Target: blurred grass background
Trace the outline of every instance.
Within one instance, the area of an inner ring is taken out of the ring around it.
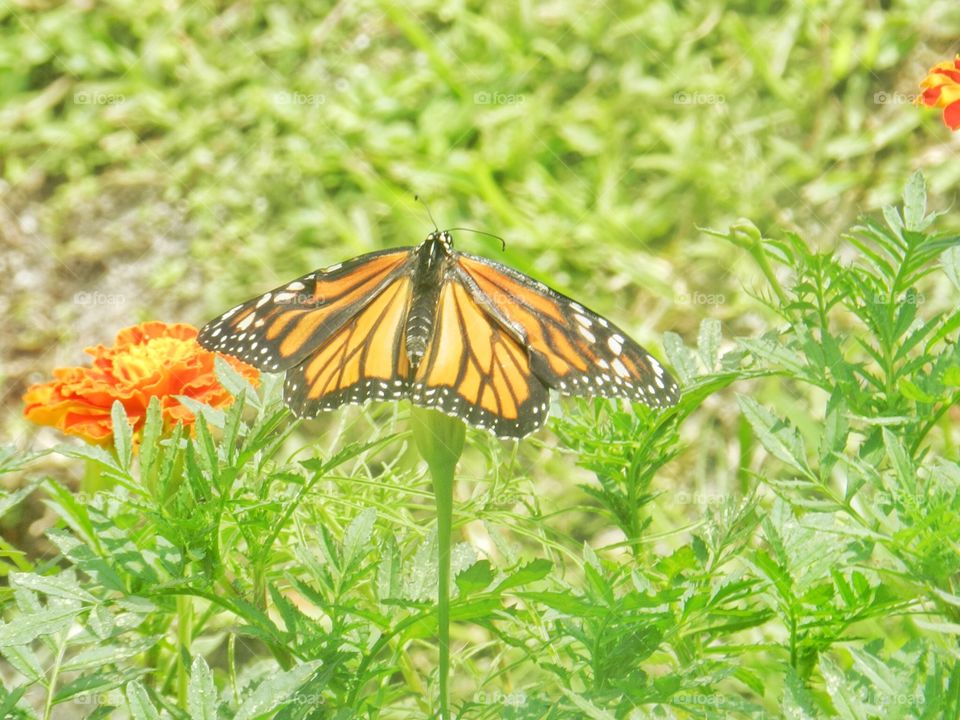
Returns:
[[[508,250],[483,235],[457,234],[458,248],[503,260],[608,314],[657,353],[665,329],[692,339],[702,317],[720,318],[727,336],[766,330],[764,314],[750,294],[754,270],[737,249],[700,231],[749,217],[768,235],[791,229],[825,249],[861,214],[894,200],[912,169],[923,168],[940,207],[948,205],[960,176],[956,142],[935,113],[910,104],[928,67],[958,52],[960,8],[953,0],[726,2],[255,3],[160,0],[49,3],[21,1],[0,4],[0,206],[3,433],[19,445],[38,442],[21,418],[20,396],[29,383],[46,379],[55,366],[82,364],[82,347],[111,340],[118,329],[148,318],[201,324],[239,301],[319,266],[379,248],[419,243],[432,226],[413,194],[424,196],[441,227],[465,225],[504,236]],[[688,432],[700,441],[668,474],[706,479],[722,473],[733,400]],[[561,458],[532,471],[544,492],[569,493],[574,474]]]

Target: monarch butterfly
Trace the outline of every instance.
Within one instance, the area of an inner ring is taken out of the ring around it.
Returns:
[[[435,231],[418,246],[372,252],[308,274],[234,308],[202,327],[197,340],[203,347],[237,357],[265,372],[285,371],[284,402],[300,418],[349,403],[406,398],[416,404],[437,409],[504,438],[520,438],[542,427],[548,414],[549,387],[567,395],[625,397],[657,408],[673,404],[678,400],[678,385],[660,363],[615,325],[553,289],[505,265],[454,250],[451,233]]]

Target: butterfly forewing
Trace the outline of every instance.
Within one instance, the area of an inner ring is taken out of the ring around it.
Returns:
[[[308,274],[238,306],[210,322],[201,329],[197,340],[203,347],[235,356],[263,371],[275,372],[285,370],[298,364],[321,345],[371,301],[395,278],[403,274],[411,256],[411,248],[376,252],[361,256],[347,262]]]
[[[481,304],[492,306],[492,315],[516,331],[529,350],[533,371],[547,386],[568,395],[625,397],[655,407],[675,404],[679,395],[678,385],[656,359],[612,323],[567,297],[509,267],[475,256],[459,254],[458,261],[467,285],[472,287]]]

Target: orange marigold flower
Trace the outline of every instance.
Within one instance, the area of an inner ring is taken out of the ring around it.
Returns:
[[[214,353],[203,349],[196,343],[197,329],[189,325],[148,322],[119,331],[112,348],[101,345],[84,350],[93,357],[92,367],[55,368],[53,381],[31,386],[24,395],[25,416],[35,423],[53,426],[68,434],[80,436],[92,443],[103,444],[112,438],[111,408],[116,399],[122,403],[135,432],[141,429],[145,421],[147,407],[152,397],[159,398],[165,423],[170,426],[181,420],[188,425],[194,422],[194,415],[173,396],[183,395],[214,407],[223,407],[232,403],[232,398],[217,380],[214,371]],[[258,384],[259,374],[257,370],[233,358],[222,356],[253,385]]]
[[[955,60],[942,62],[931,68],[927,76],[921,83],[922,93],[917,101],[930,107],[943,108],[943,120],[947,127],[954,131],[960,129],[960,54]]]

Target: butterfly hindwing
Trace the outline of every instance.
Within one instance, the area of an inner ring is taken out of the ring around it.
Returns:
[[[409,277],[401,276],[389,284],[323,343],[297,365],[287,370],[284,387],[284,402],[299,417],[312,417],[323,411],[349,403],[362,403],[368,400],[387,400],[408,397],[410,390],[409,377],[410,371],[405,345],[404,329],[412,295],[412,283]]]
[[[531,370],[530,360],[525,350],[509,332],[498,324],[479,306],[467,287],[455,276],[445,282],[440,293],[431,342],[417,369],[411,392],[413,403],[435,408],[478,427],[489,429],[500,437],[521,437],[543,426],[548,410],[548,391]]]
[[[238,306],[208,323],[200,331],[198,341],[204,348],[232,355],[262,371],[277,372],[297,365],[377,296],[393,279],[405,271],[411,255],[409,247],[366,254],[340,264],[308,274]]]
[[[533,373],[546,385],[568,395],[625,397],[655,407],[675,404],[679,395],[678,385],[656,359],[612,323],[567,297],[513,269],[486,259],[460,253],[457,260],[465,282],[474,290],[481,305],[489,305],[494,315],[514,330],[529,350]]]

